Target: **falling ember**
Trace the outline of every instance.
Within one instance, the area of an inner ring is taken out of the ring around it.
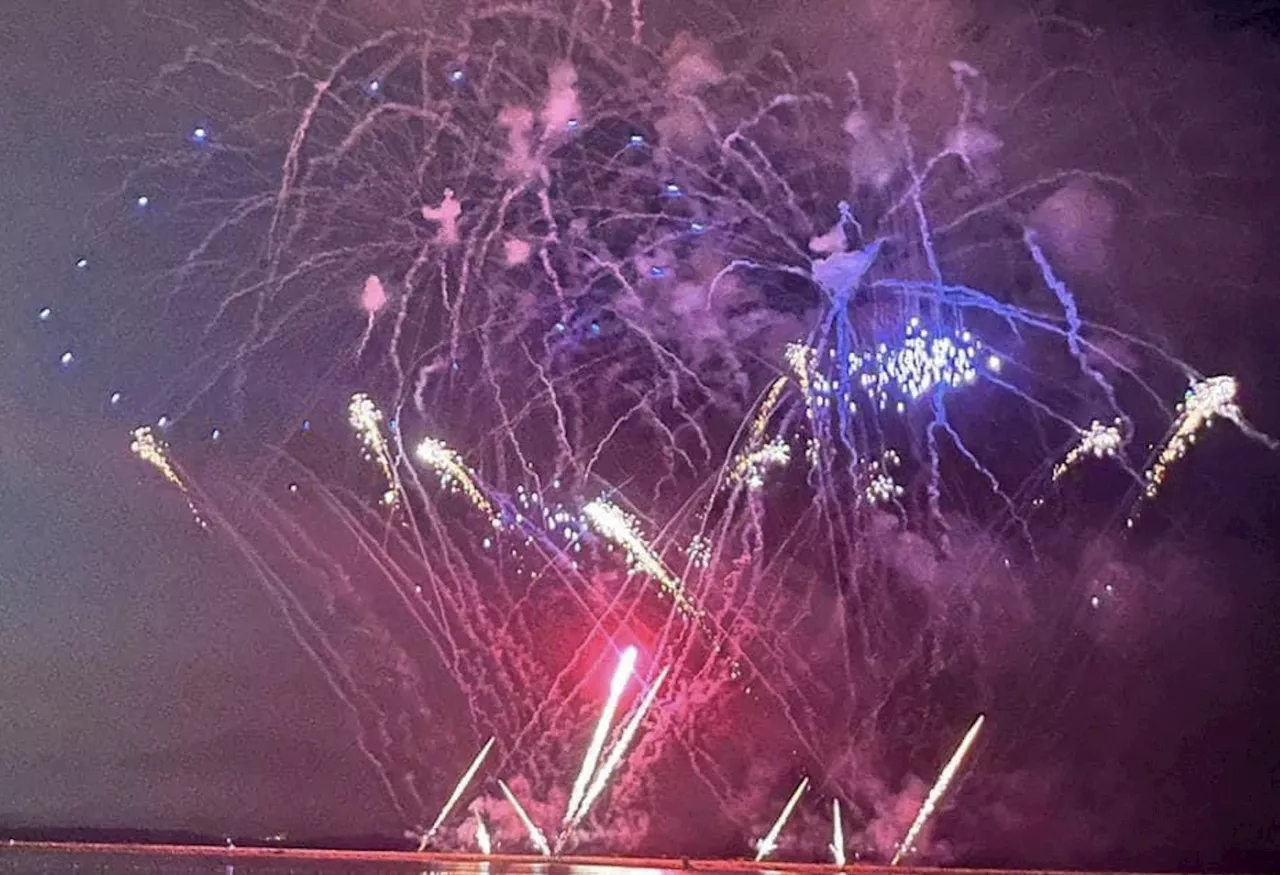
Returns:
[[[476,839],[479,850],[483,855],[488,856],[491,854],[492,846],[491,837],[484,819],[480,811],[475,811],[476,829]]]
[[[473,760],[457,784],[433,823],[420,840],[419,851],[424,851],[431,840],[455,805],[481,765],[494,744],[495,739],[491,736]]]
[[[496,528],[500,523],[500,519],[493,505],[477,484],[474,473],[463,461],[460,455],[441,441],[431,438],[426,438],[418,446],[415,453],[418,460],[439,473],[444,486],[456,486],[466,497],[469,502],[491,520]]]
[[[1112,458],[1119,454],[1124,445],[1120,419],[1116,419],[1112,425],[1106,425],[1097,420],[1093,421],[1087,430],[1082,431],[1079,441],[1053,469],[1052,480],[1057,481],[1076,465],[1090,457],[1099,458]]]
[[[866,486],[863,491],[863,497],[867,503],[872,505],[885,504],[900,498],[904,492],[903,487],[894,479],[892,471],[901,465],[901,459],[896,451],[890,450],[881,456],[880,461],[874,461],[865,467]]]
[[[1199,433],[1218,418],[1225,418],[1246,429],[1242,412],[1237,403],[1238,382],[1234,377],[1224,375],[1193,382],[1185,392],[1183,401],[1178,405],[1178,415],[1165,442],[1158,453],[1155,461],[1144,474],[1145,483],[1141,500],[1150,501],[1157,497],[1168,475],[1169,469],[1189,452]],[[1137,507],[1126,522],[1131,527],[1137,517]]]
[[[177,488],[183,495],[189,509],[196,522],[203,528],[207,528],[208,524],[194,505],[187,485],[180,475],[169,457],[167,444],[158,438],[150,426],[136,428],[132,433],[131,452],[139,458],[160,472],[164,479]]]
[[[498,784],[504,795],[525,827],[532,843],[543,856],[551,857],[551,851],[544,834],[533,822],[505,782],[499,779]]]
[[[761,862],[776,849],[778,836],[791,815],[801,796],[809,784],[809,778],[805,777],[796,788],[779,816],[768,833],[757,844],[756,862]]]
[[[390,449],[382,430],[383,414],[366,393],[356,393],[351,399],[348,409],[348,420],[363,445],[366,459],[371,460],[377,464],[387,483],[388,487],[382,498],[382,503],[389,507],[395,507],[400,502],[400,490]]]
[[[632,674],[638,654],[635,646],[629,646],[622,653],[612,678],[608,697],[602,710],[578,776],[572,789],[563,823],[568,826],[577,820],[589,782],[594,774],[619,702],[626,685]]]
[[[912,851],[914,843],[957,773],[968,751],[976,739],[985,720],[985,716],[980,713],[943,769],[938,779],[927,795],[919,811],[891,860],[890,865],[895,867],[904,855]]]
[[[839,867],[845,867],[846,861],[840,803],[838,799],[833,799],[833,835],[830,848],[835,865]]]
[[[664,667],[625,726],[620,736],[608,753],[603,764],[597,771],[594,779],[580,805],[574,824],[585,817],[596,800],[604,790],[609,780],[619,767],[640,726],[651,707],[669,671],[669,667]]]
[[[591,527],[604,537],[626,550],[631,567],[646,574],[655,580],[664,591],[673,598],[678,608],[685,613],[698,614],[684,594],[683,583],[669,571],[637,532],[635,520],[605,498],[590,501],[584,508],[583,513]]]
[[[813,387],[813,379],[816,369],[816,352],[808,345],[797,343],[787,345],[785,352],[785,358],[797,381],[801,393],[805,400],[809,418],[813,419],[814,413],[811,403]]]

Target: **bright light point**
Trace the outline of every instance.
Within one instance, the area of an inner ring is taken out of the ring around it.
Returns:
[[[1100,601],[1099,597],[1095,595],[1091,597],[1090,602],[1092,608],[1097,609],[1100,605]]]
[[[296,483],[290,483],[288,487],[290,492],[296,494],[299,490],[299,485]]]
[[[463,70],[458,69],[451,72],[449,75],[450,80],[454,83],[461,83],[465,77],[465,74]]]
[[[629,146],[634,147],[640,147],[645,144],[645,140],[643,136],[638,134],[634,134],[629,137]]]
[[[40,321],[48,321],[52,315],[52,311],[50,307],[46,307],[39,310],[38,317]]]
[[[995,355],[990,355],[987,360],[987,365],[988,369],[994,372],[1000,372],[1002,365],[1001,359]]]
[[[70,351],[66,351],[60,356],[60,361],[63,366],[69,366],[74,360],[74,354]]]
[[[207,129],[201,126],[202,127],[196,127],[192,132],[192,138],[199,143],[205,141],[208,135]]]
[[[81,270],[86,269],[89,263],[86,258],[80,257],[75,263],[76,268]]]
[[[220,440],[222,434],[219,428],[215,428],[211,430],[210,436],[211,440],[216,441]]]
[[[118,391],[112,393],[109,397],[109,403],[114,406],[118,404],[122,399],[122,393]]]
[[[301,430],[304,432],[309,432],[312,426],[310,419],[304,419],[301,424]]]
[[[171,421],[167,415],[161,415],[157,421],[157,426],[162,429],[167,428],[171,423]]]
[[[137,198],[136,201],[137,207],[144,208],[148,206],[150,202],[149,197],[142,195]]]
[[[580,122],[576,119],[569,119],[566,126],[570,129],[578,129]]]
[[[691,229],[695,234],[699,234],[703,233],[706,229],[706,225],[701,222],[693,222],[691,225]]]
[[[376,79],[370,81],[367,86],[368,93],[375,94],[380,91],[380,82]]]
[[[681,190],[680,186],[674,183],[668,183],[665,187],[665,192],[668,196],[675,197],[681,195]]]

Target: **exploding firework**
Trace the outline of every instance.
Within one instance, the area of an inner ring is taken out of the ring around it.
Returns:
[[[855,779],[825,771],[853,746],[887,772],[907,726],[920,726],[918,689],[981,690],[994,652],[973,618],[1022,596],[985,583],[1009,523],[1030,541],[1019,498],[1053,461],[1010,450],[1011,445],[1072,442],[1053,479],[1090,457],[1121,456],[1127,442],[1167,434],[1146,474],[1149,502],[1200,431],[1216,418],[1244,422],[1231,377],[1195,382],[1174,421],[1126,408],[1156,392],[1139,376],[1189,372],[1157,349],[1084,318],[1047,242],[1012,225],[1071,184],[1122,185],[1112,177],[1020,161],[1001,176],[1001,144],[985,107],[1019,105],[1024,82],[989,82],[974,67],[938,65],[948,86],[920,109],[902,97],[931,71],[902,67],[894,94],[852,76],[837,85],[802,64],[662,28],[606,3],[469,4],[450,22],[408,3],[395,27],[318,7],[301,39],[294,0],[260,0],[242,38],[215,34],[163,71],[164,89],[229,115],[181,138],[183,153],[150,151],[127,183],[141,207],[202,233],[166,274],[158,332],[196,364],[154,391],[154,403],[211,432],[205,417],[275,399],[265,416],[243,416],[243,445],[271,447],[247,463],[222,458],[197,493],[251,565],[358,724],[359,747],[408,824],[427,808],[413,775],[452,782],[479,738],[496,736],[530,784],[523,796],[541,823],[561,816],[540,803],[567,792],[564,827],[593,816],[620,849],[645,831],[606,828],[662,805],[655,763],[682,763],[721,833],[741,835],[772,799],[745,810],[755,780],[734,764],[758,762],[774,782],[801,765],[859,811]],[[584,678],[600,652],[627,652],[640,639],[665,667],[609,747],[619,691],[601,704]],[[381,482],[379,502],[362,495],[322,435],[348,398],[348,422]],[[189,496],[164,443],[140,429],[133,451]],[[588,712],[601,718],[575,783],[565,754]],[[481,764],[486,744],[426,834],[436,837]],[[548,854],[547,840],[505,784],[498,784],[536,848]],[[757,851],[767,857],[807,785],[802,783]],[[1120,363],[1102,339],[1131,341],[1142,368]],[[842,863],[845,825],[837,802],[831,854]],[[934,729],[954,716],[925,710]],[[1081,432],[1079,409],[1101,417]],[[429,758],[420,738],[441,739]]]
[[[167,444],[156,436],[151,427],[138,427],[132,434],[130,449],[134,455],[157,470],[163,478],[181,492],[196,523],[203,528],[207,528],[207,524],[192,500],[188,486],[172,462]]]

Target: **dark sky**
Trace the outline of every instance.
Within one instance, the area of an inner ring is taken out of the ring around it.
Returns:
[[[186,827],[221,833],[333,834],[402,829],[354,744],[349,718],[287,631],[276,609],[231,549],[190,527],[181,502],[128,454],[125,426],[106,411],[103,376],[87,360],[64,372],[56,364],[62,349],[101,335],[121,311],[112,298],[129,290],[81,283],[69,268],[117,165],[100,164],[134,120],[153,125],[162,108],[121,116],[130,103],[109,82],[143,76],[174,55],[189,34],[146,27],[144,19],[105,3],[10,0],[0,25],[0,254],[4,306],[0,311],[0,794],[0,824]],[[1126,776],[1097,792],[1133,795],[1133,806],[1176,812],[1178,824],[1203,822],[1203,830],[1169,835],[1158,864],[1280,861],[1280,747],[1273,740],[1280,686],[1275,544],[1277,468],[1274,457],[1234,439],[1230,458],[1204,462],[1182,500],[1195,512],[1168,533],[1171,545],[1192,544],[1212,574],[1213,592],[1180,597],[1168,610],[1168,632],[1134,655],[1119,648],[1087,666],[1103,673],[1118,659],[1122,677],[1096,682],[1103,699],[1087,700],[1090,678],[1081,681],[1088,719],[1101,720],[1110,701],[1139,699],[1143,708],[1123,732],[1129,753],[1141,750],[1146,727],[1186,725],[1183,739],[1165,730],[1151,762],[1116,766]],[[1208,360],[1251,371],[1250,412],[1262,427],[1280,425],[1275,369],[1277,261],[1261,257],[1229,269],[1249,275],[1238,299],[1170,300],[1163,329]],[[1269,244],[1268,222],[1277,215],[1275,162],[1235,144],[1222,149],[1241,174],[1203,175],[1206,197]],[[1264,59],[1275,45],[1261,40],[1230,44],[1182,23],[1200,52],[1244,45]],[[812,20],[825,21],[822,10],[800,18],[798,42],[814,39]],[[37,324],[36,312],[56,304],[52,323]],[[1107,20],[1120,33],[1131,23]]]

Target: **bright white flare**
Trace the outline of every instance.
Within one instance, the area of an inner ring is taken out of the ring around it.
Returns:
[[[485,820],[480,812],[476,810],[475,817],[477,826],[476,833],[476,838],[477,844],[482,854],[486,856],[491,855],[492,845],[491,838]]]
[[[619,767],[641,724],[651,707],[669,671],[669,667],[664,667],[625,726],[620,736],[606,756],[603,764],[598,770],[579,807],[578,814],[574,820],[575,824],[585,817],[607,785],[608,781]]]
[[[833,835],[830,847],[834,863],[839,867],[845,867],[846,861],[840,804],[838,799],[833,799]]]
[[[581,768],[572,789],[563,823],[568,826],[577,821],[589,783],[594,774],[618,705],[625,687],[633,672],[638,653],[634,646],[628,646],[622,653],[612,678],[609,693],[599,718]]]
[[[809,778],[805,777],[796,788],[779,816],[768,833],[757,844],[756,862],[761,862],[776,849],[778,836],[791,815],[801,796],[809,784]]]
[[[493,746],[495,739],[491,736],[473,760],[462,776],[431,826],[421,838],[419,847],[419,851],[424,851],[432,838],[454,807]]]
[[[499,779],[498,783],[504,795],[525,827],[532,843],[543,856],[551,857],[551,851],[544,834],[533,822],[505,782]]]
[[[915,841],[960,768],[965,756],[977,737],[985,720],[985,716],[980,713],[943,769],[938,779],[929,792],[916,817],[895,852],[889,865],[896,866],[904,855],[911,852]]]

